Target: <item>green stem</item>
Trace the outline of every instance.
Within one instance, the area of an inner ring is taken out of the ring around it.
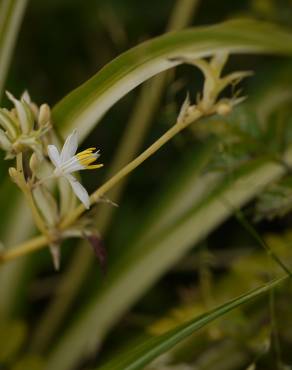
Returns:
[[[173,126],[153,144],[137,157],[127,165],[121,169],[118,173],[106,182],[91,195],[90,198],[91,204],[98,202],[101,197],[105,194],[120,181],[140,165],[147,159],[155,153],[164,145],[176,135],[191,123],[199,119],[203,114],[203,113],[197,110],[192,116],[192,119],[183,124],[178,124],[178,123]],[[60,228],[64,230],[71,225],[82,215],[85,210],[85,206],[80,205],[61,223]]]
[[[31,239],[25,242],[18,245],[17,247],[8,249],[6,252],[0,254],[0,264],[10,261],[23,256],[41,249],[47,246],[49,242],[48,238],[46,236],[42,235]]]
[[[32,195],[31,190],[27,185],[24,175],[23,164],[23,158],[22,153],[19,153],[16,158],[17,166],[17,171],[19,175],[18,178],[19,181],[18,184],[24,195],[31,210],[36,225],[41,232],[45,235],[47,235],[48,231],[42,217],[41,216],[36,206]]]

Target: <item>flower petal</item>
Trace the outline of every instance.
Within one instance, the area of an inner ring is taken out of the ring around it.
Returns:
[[[72,133],[68,136],[65,142],[61,152],[61,161],[63,162],[68,160],[72,157],[73,157],[77,150],[78,146],[78,138],[77,131],[75,128]]]
[[[90,207],[90,201],[88,193],[81,183],[79,183],[77,179],[71,175],[67,174],[66,177],[70,183],[74,192],[79,199],[84,205],[86,209],[89,209]]]
[[[34,121],[34,118],[29,106],[26,100],[20,101],[15,98],[10,92],[6,91],[6,94],[10,101],[12,101],[15,106],[15,108],[17,112],[17,116],[23,133],[26,134],[30,133],[32,129]]]
[[[51,161],[55,166],[55,167],[59,167],[61,164],[61,160],[59,152],[55,145],[48,145],[48,155]]]

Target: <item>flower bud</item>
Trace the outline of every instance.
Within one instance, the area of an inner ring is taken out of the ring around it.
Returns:
[[[29,104],[31,103],[31,99],[28,91],[26,89],[22,94],[21,96],[21,100],[23,100],[27,102]]]
[[[36,173],[39,165],[39,161],[37,157],[37,154],[35,153],[34,152],[31,156],[29,163],[29,166],[32,172],[32,173]]]
[[[16,121],[14,121],[13,116],[13,115],[8,113],[10,112],[5,109],[0,109],[0,125],[7,133],[12,140],[16,139],[18,135],[18,129]]]
[[[5,133],[1,128],[0,130],[0,148],[4,150],[5,151],[10,151],[11,147],[11,143],[7,137]]]
[[[219,102],[219,103],[216,108],[216,113],[222,116],[226,116],[231,113],[232,109],[232,107],[230,103],[226,102]]]
[[[8,172],[13,182],[17,183],[18,175],[18,173],[16,169],[17,168],[11,167],[8,170]]]
[[[39,126],[44,126],[50,122],[51,117],[50,106],[49,108],[48,104],[42,104],[40,107],[38,121]]]
[[[17,100],[12,94],[7,91],[6,93],[8,97],[13,103],[17,112],[17,117],[23,134],[29,134],[33,128],[34,123],[34,119],[32,111],[31,111],[29,103],[27,102],[25,97],[21,99],[21,101]]]

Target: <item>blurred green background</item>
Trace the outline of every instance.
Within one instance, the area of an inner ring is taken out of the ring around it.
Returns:
[[[31,0],[28,6],[18,39],[6,87],[17,96],[27,89],[38,104],[46,102],[52,106],[73,89],[92,76],[103,66],[124,51],[143,41],[164,33],[176,2],[172,0],[93,0],[81,1],[57,0],[43,1]],[[94,369],[124,347],[130,347],[138,338],[160,333],[216,304],[234,296],[273,274],[273,264],[234,216],[224,223],[171,269],[128,310],[115,324],[102,344],[75,364],[74,369]],[[278,312],[275,316],[281,336],[274,339],[272,330],[274,317],[270,315],[268,299],[264,299],[212,326],[179,347],[171,359],[166,358],[150,369],[213,369],[246,369],[255,362],[258,369],[285,369],[292,368],[291,286],[286,286],[276,300]],[[83,308],[87,306],[108,277],[101,275],[98,260],[86,265],[84,277],[67,313],[58,324],[52,337],[41,349],[37,344],[42,316],[53,301],[55,293],[62,282],[77,249],[77,243],[70,241],[64,245],[61,272],[55,274],[47,251],[41,251],[32,256],[25,267],[13,312],[4,319],[0,333],[0,369],[31,370],[46,369],[46,359],[56,341],[60,339],[67,326],[81,317]],[[108,254],[108,270],[123,259],[124,246],[132,243],[152,216],[151,210],[168,188],[175,187],[175,181],[184,175],[179,172],[180,166],[192,166],[192,158],[204,144],[204,140],[187,132],[176,138],[131,175],[109,225],[102,235]],[[207,25],[239,17],[249,17],[274,22],[288,29],[292,28],[292,0],[265,0],[233,1],[197,0],[189,26]],[[83,145],[97,146],[101,151],[104,168],[94,175],[86,174],[82,177],[88,189],[93,190],[103,181],[140,94],[141,86],[119,102],[110,110]],[[190,89],[193,99],[202,86],[202,75],[192,67],[182,66],[167,78],[169,82],[158,102],[149,128],[139,151],[148,146],[175,121],[177,112],[186,92]],[[227,70],[252,69],[256,74],[242,84],[244,93],[252,98],[263,91],[283,70],[284,80],[291,76],[291,68],[286,58],[261,56],[236,56],[231,58]],[[260,221],[256,226],[260,234],[267,238],[288,262],[292,260],[291,249],[291,215],[288,211],[285,217]],[[247,217],[253,223],[255,203],[250,203],[245,209]],[[223,157],[223,166],[213,160],[207,170],[226,168]],[[292,117],[290,107],[285,107],[286,116]],[[66,294],[58,296],[60,300],[66,300]],[[161,316],[164,320],[156,322]]]

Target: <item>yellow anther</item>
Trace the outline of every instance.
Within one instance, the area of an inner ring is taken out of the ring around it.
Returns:
[[[91,170],[103,167],[103,164],[97,164],[95,165],[91,165],[86,167],[86,168]]]
[[[94,162],[95,160],[95,158],[91,158],[86,157],[82,158],[78,158],[79,162],[84,166],[86,167],[88,165]]]
[[[102,167],[104,165],[98,164],[92,165],[92,163],[94,163],[96,159],[96,156],[92,153],[97,149],[95,148],[89,148],[77,154],[76,157],[82,166],[83,166],[87,169],[94,169]]]
[[[95,151],[96,149],[95,147],[91,147],[91,148],[86,149],[83,151],[78,153],[77,156],[88,154],[89,154]]]
[[[96,157],[94,155],[93,157],[91,153],[87,154],[83,154],[81,155],[77,154],[76,156],[78,160],[82,160],[92,158],[95,160]]]

